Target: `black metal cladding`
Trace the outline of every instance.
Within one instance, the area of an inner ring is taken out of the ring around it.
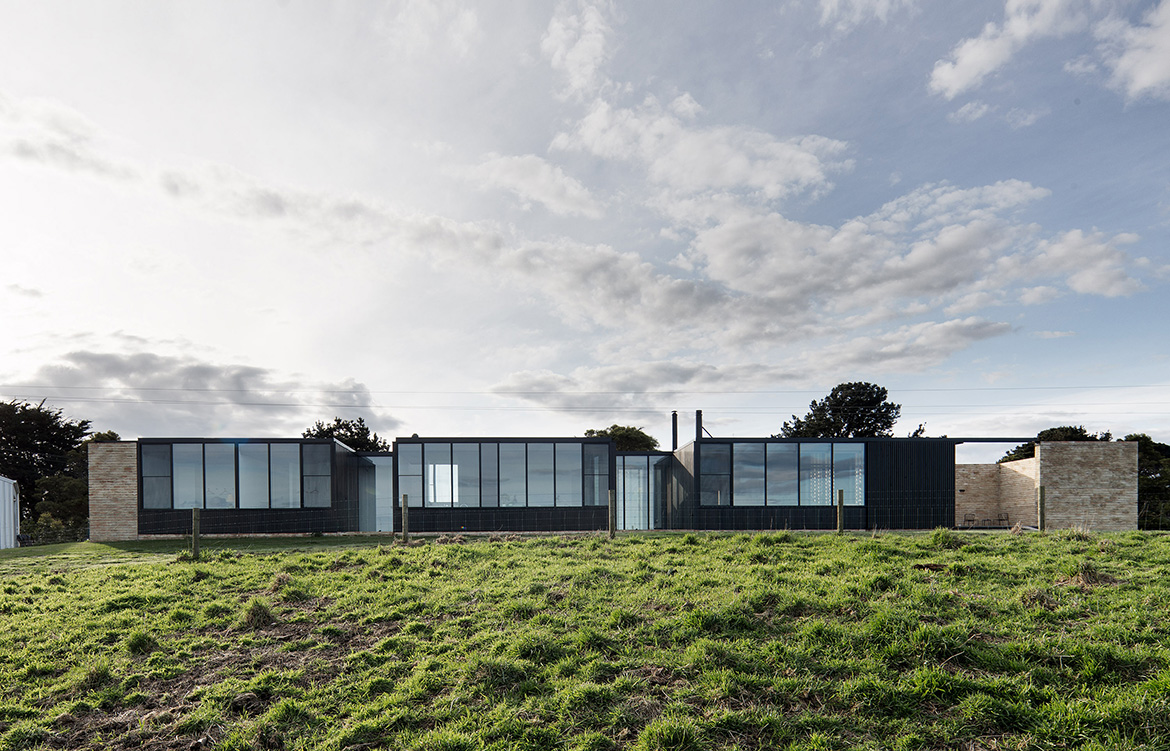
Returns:
[[[867,508],[869,512],[868,527],[879,529],[928,529],[954,526],[955,482],[955,441],[943,439],[891,439],[867,442]]]

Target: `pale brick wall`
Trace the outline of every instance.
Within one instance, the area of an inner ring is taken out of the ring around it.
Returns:
[[[1045,488],[1046,506],[1046,526],[1051,529],[1080,526],[1099,531],[1137,530],[1138,503],[1137,498],[1137,442],[1044,442],[1038,447],[1039,483]]]
[[[955,471],[955,526],[972,526],[969,516],[974,518],[974,525],[981,525],[985,519],[995,520],[999,512],[1000,502],[1000,481],[998,465],[976,464],[957,464]]]
[[[90,443],[88,450],[90,540],[97,542],[137,540],[138,510],[138,477],[137,442],[133,441]]]
[[[1037,458],[1029,458],[999,464],[1000,480],[1000,511],[1008,514],[1008,526],[1018,522],[1025,526],[1038,527],[1038,488],[1039,464]]]

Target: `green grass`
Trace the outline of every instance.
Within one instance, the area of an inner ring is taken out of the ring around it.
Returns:
[[[566,538],[428,540],[405,548],[382,537],[207,542],[201,561],[190,561],[177,541],[121,545],[76,544],[0,552],[0,750],[46,748],[401,749],[1041,749],[1170,748],[1170,536],[1149,533],[1005,535],[938,531],[920,534],[701,534]]]

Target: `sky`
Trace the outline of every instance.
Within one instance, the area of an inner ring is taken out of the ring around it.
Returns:
[[[769,436],[841,381],[878,382],[902,408],[899,436],[925,423],[927,435],[1019,437],[1062,424],[1170,441],[1170,303],[1170,0],[971,0],[798,0],[762,2],[304,2],[0,2],[0,398],[39,401],[123,436],[294,437],[318,420],[361,417],[382,436],[569,436],[612,424],[639,425],[669,448],[671,410],[678,410],[684,442],[699,408],[714,436]],[[1010,447],[965,445],[959,460],[990,462]]]

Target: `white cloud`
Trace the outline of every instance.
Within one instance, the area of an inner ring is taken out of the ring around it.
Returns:
[[[562,2],[551,20],[541,41],[541,50],[553,68],[562,72],[567,78],[567,95],[583,95],[594,91],[606,81],[601,69],[610,54],[608,48],[608,36],[611,31],[607,17],[613,14],[609,2],[590,2],[579,0],[575,4],[571,2]]]
[[[602,215],[601,207],[582,183],[564,173],[561,168],[536,155],[508,156],[489,154],[480,164],[463,170],[463,174],[470,180],[485,188],[497,188],[511,191],[525,201],[541,203],[554,213],[561,215],[579,215],[597,219]]]
[[[1144,96],[1170,101],[1170,0],[1162,0],[1157,6],[1150,9],[1140,24],[1133,25],[1118,17],[1110,17],[1099,23],[1093,30],[1102,43],[1102,57],[1112,72],[1111,84],[1133,101]]]
[[[872,19],[885,23],[892,12],[905,8],[909,9],[914,7],[916,0],[820,0],[822,27],[833,23],[839,31],[846,31],[867,21]]]
[[[1139,281],[1129,276],[1125,269],[1128,256],[1117,246],[1134,243],[1138,239],[1135,235],[1123,234],[1108,239],[1099,231],[1088,234],[1079,229],[1066,232],[1051,240],[1040,242],[1036,261],[1037,267],[1067,274],[1066,283],[1074,292],[1112,297],[1128,295],[1140,290],[1144,287]]]
[[[644,165],[652,182],[683,194],[694,194],[722,190],[743,190],[756,193],[766,201],[781,198],[800,192],[822,193],[832,187],[827,175],[832,171],[848,169],[852,163],[840,157],[847,147],[843,142],[818,136],[809,136],[783,140],[754,129],[735,126],[693,128],[662,107],[655,98],[648,98],[638,109],[618,108],[598,98],[573,131],[558,134],[552,144],[554,149],[583,150],[606,159],[637,162]]]
[[[1032,335],[1039,338],[1050,339],[1064,338],[1074,336],[1076,332],[1070,331],[1037,331]]]
[[[976,100],[976,101],[969,102],[947,116],[948,120],[954,123],[964,123],[973,122],[981,118],[993,110],[991,106],[984,102]]]
[[[1018,129],[1029,127],[1037,122],[1042,118],[1049,114],[1049,109],[1045,107],[1029,109],[1014,108],[1006,113],[1004,118],[1013,129]]]
[[[459,57],[467,57],[480,34],[479,22],[475,11],[462,6],[454,0],[400,0],[389,5],[376,25],[394,51],[406,57],[418,57],[433,50],[438,46],[455,53]]]
[[[949,100],[965,91],[978,87],[986,77],[1003,67],[1025,45],[1037,38],[1062,35],[1085,28],[1088,22],[1081,0],[1007,0],[1002,24],[987,23],[980,35],[960,42],[952,51],[950,60],[940,60],[935,64],[930,80],[930,89]]]
[[[0,93],[0,150],[22,160],[96,176],[129,179],[137,176],[135,169],[125,160],[109,155],[107,140],[94,123],[76,111],[56,101],[43,99],[14,100]]]

